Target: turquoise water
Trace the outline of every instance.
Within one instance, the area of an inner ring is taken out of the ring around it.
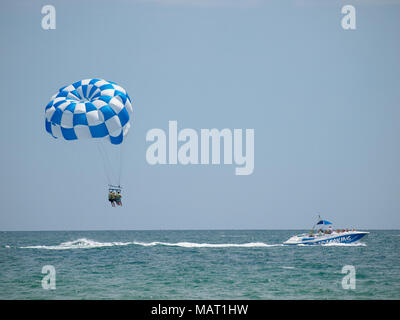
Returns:
[[[217,231],[112,231],[40,232],[0,232],[0,299],[7,299],[400,299],[400,230],[376,231],[370,229],[371,235],[360,243],[351,245],[301,246],[284,246],[280,244],[292,235],[303,231],[273,230],[221,230]],[[46,265],[53,265],[56,271],[56,290],[46,290],[42,289],[42,268]],[[341,272],[344,265],[353,265],[356,271],[356,288],[345,290],[342,286],[342,280],[345,275]]]

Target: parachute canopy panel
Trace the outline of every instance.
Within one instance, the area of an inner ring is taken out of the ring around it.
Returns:
[[[100,79],[85,79],[64,87],[59,90],[51,99],[45,109],[45,130],[54,137],[66,140],[89,139],[108,139],[113,144],[117,145],[122,143],[130,128],[130,121],[133,117],[133,113],[132,102],[126,90],[113,82],[107,81]]]

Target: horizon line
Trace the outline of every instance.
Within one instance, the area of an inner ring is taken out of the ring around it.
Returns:
[[[308,230],[310,229],[299,228],[295,228],[281,229],[277,228],[269,229],[246,228],[244,229],[85,229],[87,230],[81,229],[61,229],[49,230],[51,229],[45,230],[0,230],[0,232],[76,232],[99,231],[285,231]],[[392,228],[378,228],[374,229],[366,228],[354,228],[355,230],[359,230],[364,229],[362,230],[391,231],[400,231],[400,229]],[[336,228],[341,230],[343,228]],[[352,228],[346,228],[349,229],[354,229]]]

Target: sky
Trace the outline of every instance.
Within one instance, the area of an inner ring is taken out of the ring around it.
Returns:
[[[294,0],[290,1],[232,0],[53,1],[3,0],[0,4],[0,53],[1,123],[0,127],[1,175],[0,230],[111,230],[174,229],[306,229],[312,226],[318,214],[333,222],[335,226],[374,229],[400,229],[400,41],[400,1],[320,1]],[[86,78],[100,78],[113,81],[125,88],[134,101],[134,117],[130,131],[122,147],[122,164],[123,208],[112,208],[107,200],[107,184],[101,156],[92,141],[65,142],[51,137],[44,128],[44,110],[52,95],[62,87]],[[169,121],[177,121],[179,129],[255,129],[254,172],[250,175],[235,175],[235,165],[150,165],[146,160],[146,151],[151,143],[145,140],[148,130],[159,128],[167,132]],[[341,7],[351,3],[356,9],[356,30],[343,30]],[[56,8],[56,30],[42,29],[42,7],[49,4]]]

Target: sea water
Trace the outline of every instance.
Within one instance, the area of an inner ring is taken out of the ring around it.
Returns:
[[[312,246],[283,246],[282,242],[304,230],[193,230],[189,231],[86,231],[0,232],[0,299],[400,299],[400,230],[370,231],[370,235],[359,243],[349,244],[332,244]],[[54,289],[49,289],[43,283],[48,276],[45,265],[54,269]],[[348,275],[345,266],[354,266],[355,289],[345,285]]]

